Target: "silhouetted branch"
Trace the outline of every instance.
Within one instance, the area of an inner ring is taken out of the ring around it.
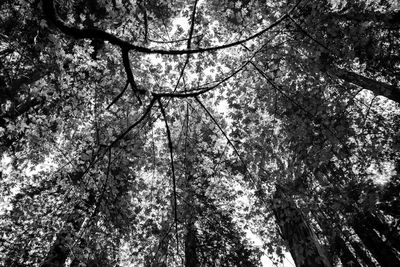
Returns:
[[[237,155],[246,171],[249,175],[251,179],[255,182],[255,180],[253,176],[251,174],[247,167],[247,165],[239,153],[239,152],[236,147],[225,132],[214,117],[210,112],[204,105],[197,96],[195,99],[205,111],[219,129],[228,142],[234,150],[236,155]]]
[[[145,111],[141,117],[134,123],[129,127],[122,133],[112,142],[108,146],[108,148],[111,148],[135,127],[142,122],[145,118],[150,112],[154,104],[158,97],[153,97],[150,103],[147,107]]]
[[[250,62],[251,61],[248,61],[245,63],[239,68],[233,72],[228,76],[219,81],[215,85],[208,87],[199,88],[195,91],[193,91],[185,93],[153,93],[153,96],[159,97],[163,97],[182,98],[195,97],[208,92],[216,88],[223,83],[227,81],[245,68]]]
[[[123,89],[113,100],[107,107],[106,110],[107,110],[120,99],[126,90],[129,84],[129,83],[128,79],[125,86]]]
[[[100,29],[93,28],[89,29],[87,28],[81,29],[73,27],[67,25],[57,16],[53,0],[43,0],[43,10],[48,20],[50,21],[64,33],[73,37],[80,39],[88,38],[91,39],[100,39],[105,40],[124,49],[145,53],[155,53],[168,55],[192,54],[196,53],[209,52],[232,47],[242,44],[259,37],[277,26],[293,12],[296,7],[300,4],[301,0],[299,1],[284,15],[264,29],[244,39],[234,42],[222,45],[204,48],[180,50],[168,50],[148,48],[134,45]]]
[[[140,98],[139,94],[145,94],[145,90],[139,89],[134,79],[133,73],[130,65],[129,54],[129,49],[123,48],[122,49],[122,55],[123,63],[127,76],[128,81],[132,89],[134,94],[136,95],[140,105],[142,105],[142,102]]]

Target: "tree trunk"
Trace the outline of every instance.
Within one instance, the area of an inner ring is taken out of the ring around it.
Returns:
[[[76,240],[76,235],[80,236],[79,233],[81,229],[85,230],[85,218],[87,218],[87,213],[90,208],[96,205],[95,212],[91,215],[93,216],[97,211],[98,206],[95,202],[95,195],[93,191],[89,191],[88,202],[80,202],[75,205],[70,215],[67,217],[65,225],[61,230],[56,236],[56,239],[50,249],[45,259],[39,267],[63,267],[65,264],[65,262],[69,256],[71,251],[70,247]],[[67,175],[73,184],[81,180],[84,174],[85,173],[77,171]]]
[[[294,202],[290,197],[284,194],[282,189],[278,187],[274,195],[274,199],[272,201],[272,208],[277,222],[280,228],[283,238],[288,242],[289,249],[297,267],[326,267],[331,266],[325,253],[325,252],[318,242],[316,237],[303,215]]]
[[[368,266],[373,267],[377,264],[374,264],[374,263],[370,257],[366,252],[361,246],[360,243],[357,242],[353,240],[351,240],[350,243],[353,248],[358,259],[360,259],[364,264],[364,266]]]
[[[372,92],[376,95],[384,96],[400,104],[400,88],[386,83],[375,80],[347,70],[337,67],[331,66],[328,70],[329,74],[334,76],[345,81],[356,85],[364,89],[368,90]]]
[[[344,239],[338,235],[337,235],[335,239],[338,249],[339,253],[339,257],[344,267],[362,267],[353,254],[350,250]]]
[[[157,237],[158,239],[158,245],[152,249],[154,252],[154,254],[148,253],[150,254],[146,257],[144,266],[147,267],[167,267],[167,261],[168,251],[170,239],[170,233],[171,227],[168,220],[163,220],[161,224],[161,228],[159,232]]]
[[[84,216],[78,212],[77,208],[75,208],[75,213],[69,216],[67,220],[66,225],[56,236],[56,239],[42,264],[39,266],[44,267],[63,267],[66,261],[70,254],[70,247],[75,239],[74,234],[79,232],[84,221]]]
[[[185,238],[185,267],[194,267],[198,266],[198,261],[196,251],[197,246],[196,241],[196,230],[193,219],[189,218],[186,229],[187,230]]]
[[[398,251],[400,252],[400,236],[396,229],[394,229],[391,227],[384,221],[380,218],[378,214],[367,213],[366,215],[365,213],[365,221],[369,223],[372,227],[380,233],[380,234],[385,236],[389,246],[390,246],[394,248]]]
[[[381,266],[385,267],[400,266],[400,260],[390,246],[380,238],[378,234],[374,231],[373,227],[364,219],[356,219],[352,226],[354,230],[364,244],[367,248],[372,254]]]

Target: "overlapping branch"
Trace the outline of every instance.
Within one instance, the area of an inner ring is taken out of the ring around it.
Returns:
[[[195,99],[204,110],[221,132],[229,144],[233,149],[236,155],[237,155],[243,166],[253,182],[257,182],[256,181],[250,172],[247,166],[247,165],[241,156],[239,152],[236,147],[228,136],[211,113],[204,105],[197,96]]]
[[[57,15],[54,5],[54,0],[42,0],[43,4],[43,10],[48,20],[53,23],[57,27],[64,33],[73,37],[80,39],[99,39],[107,41],[124,49],[133,50],[139,52],[151,54],[152,53],[168,55],[174,55],[191,54],[214,51],[228,48],[240,45],[261,36],[279,25],[283,21],[289,17],[289,16],[301,2],[301,0],[296,3],[289,11],[267,27],[260,31],[248,37],[238,41],[222,45],[203,48],[178,50],[172,50],[156,49],[139,46],[126,41],[119,38],[114,35],[102,30],[94,28],[84,28],[82,29],[69,26],[62,21]]]

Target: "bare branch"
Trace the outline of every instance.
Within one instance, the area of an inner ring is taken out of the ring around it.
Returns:
[[[325,129],[332,134],[333,137],[335,137],[345,150],[346,154],[346,156],[351,156],[350,150],[348,148],[341,138],[339,138],[335,132],[320,119],[315,117],[315,116],[304,107],[291,97],[289,96],[277,85],[255,64],[252,61],[251,64],[268,83],[276,90],[282,95],[306,114],[316,123],[320,125]],[[339,159],[343,158],[336,153],[335,154]]]
[[[288,16],[288,17],[302,33],[308,37],[313,41],[328,51],[333,52],[333,51],[329,49],[326,45],[316,39],[304,29],[301,26],[301,25],[296,22],[291,16]]]
[[[129,84],[129,83],[128,79],[125,86],[123,89],[113,100],[107,107],[106,110],[107,110],[120,99],[126,90]]]
[[[195,1],[191,17],[191,24],[189,32],[189,36],[187,44],[187,49],[190,50],[191,46],[191,41],[193,34],[195,22],[196,9],[197,7],[198,0],[195,0]]]
[[[134,94],[136,95],[140,105],[142,105],[142,102],[140,98],[139,94],[145,94],[145,90],[143,90],[139,89],[134,79],[133,73],[130,65],[129,54],[129,49],[123,48],[122,49],[122,54],[123,64],[127,75],[128,83],[130,84]]]
[[[79,39],[83,39],[87,38],[92,39],[98,39],[105,40],[124,49],[145,53],[155,53],[169,55],[192,54],[205,52],[209,52],[236,46],[247,42],[261,36],[262,35],[276,27],[291,14],[300,3],[302,1],[300,0],[284,15],[264,29],[244,39],[227,44],[204,48],[180,50],[168,50],[148,48],[134,45],[102,30],[94,28],[90,29],[86,28],[82,29],[72,27],[67,25],[57,16],[53,0],[43,0],[43,10],[48,20],[53,23],[64,33],[71,36]]]
[[[144,31],[145,29],[144,36],[144,42],[147,43],[148,41],[148,20],[147,13],[145,5],[145,1],[140,1],[139,0],[138,5],[140,9],[143,14],[144,20]]]
[[[155,43],[166,44],[177,43],[184,42],[189,40],[189,38],[177,39],[179,40],[166,41],[154,40],[149,38],[148,40],[151,42]],[[201,34],[199,35],[193,36],[192,39],[195,38],[201,38],[204,36]]]
[[[153,96],[158,97],[163,97],[182,98],[195,97],[208,92],[216,88],[222,84],[223,83],[227,81],[234,76],[244,69],[250,62],[251,61],[247,61],[239,68],[233,72],[228,76],[219,81],[215,85],[208,87],[199,88],[195,91],[188,92],[186,93],[153,93]]]
[[[250,172],[247,167],[247,165],[239,153],[239,152],[236,147],[225,132],[214,117],[210,112],[204,105],[197,96],[195,99],[205,111],[219,129],[230,145],[234,150],[236,155],[237,155],[246,171],[250,177],[253,182],[256,182],[255,178],[254,178]]]
[[[154,104],[157,99],[157,97],[153,97],[150,103],[147,107],[145,111],[141,117],[134,123],[129,127],[122,133],[112,142],[108,145],[108,148],[111,148],[134,128],[144,120],[145,118],[150,112]]]

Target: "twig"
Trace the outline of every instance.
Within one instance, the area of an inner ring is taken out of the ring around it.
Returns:
[[[256,182],[255,178],[254,178],[250,172],[247,167],[247,165],[239,153],[236,147],[219,124],[212,114],[210,112],[204,105],[197,96],[195,99],[205,111],[219,129],[228,142],[234,150],[236,155],[237,155],[246,171],[250,177],[253,182]]]
[[[243,65],[228,76],[219,81],[218,82],[218,83],[212,86],[208,87],[198,88],[198,90],[185,93],[153,93],[153,96],[158,97],[165,97],[182,98],[195,97],[210,91],[214,89],[223,83],[227,81],[245,68],[250,62],[250,61],[245,62]]]
[[[147,13],[145,5],[145,1],[140,1],[139,0],[138,5],[143,14],[144,20],[144,42],[147,43],[148,41],[148,20]]]
[[[120,99],[126,90],[129,84],[129,83],[128,79],[124,88],[113,100],[107,107],[106,110],[107,110]]]
[[[316,39],[304,29],[289,15],[288,18],[294,23],[296,27],[298,27],[301,32],[308,37],[313,41],[328,51],[330,51],[332,53],[334,52],[330,49],[324,44]]]
[[[154,40],[149,38],[148,40],[151,42],[156,43],[163,44],[167,44],[183,42],[188,41],[188,38],[179,39],[170,41],[164,41]],[[195,38],[200,38],[204,36],[202,35],[195,35],[197,36],[193,36],[192,39]]]
[[[268,83],[275,89],[292,103],[304,112],[316,123],[320,125],[326,130],[330,133],[331,133],[333,137],[335,137],[342,146],[346,152],[346,156],[351,156],[351,153],[346,144],[337,136],[335,132],[320,119],[317,118],[310,112],[295,100],[291,97],[289,96],[264,73],[257,65],[252,62],[250,63]],[[340,158],[342,158],[337,154],[338,160]]]
[[[191,17],[191,26],[189,32],[189,36],[187,44],[187,49],[190,50],[191,46],[191,42],[193,34],[195,21],[196,10],[197,6],[198,0],[195,0],[195,1]]]
[[[157,99],[157,97],[153,97],[150,103],[147,107],[145,111],[141,117],[134,123],[129,127],[122,133],[112,142],[106,147],[110,148],[112,147],[119,141],[135,127],[144,120],[144,119],[150,112],[154,104]]]

